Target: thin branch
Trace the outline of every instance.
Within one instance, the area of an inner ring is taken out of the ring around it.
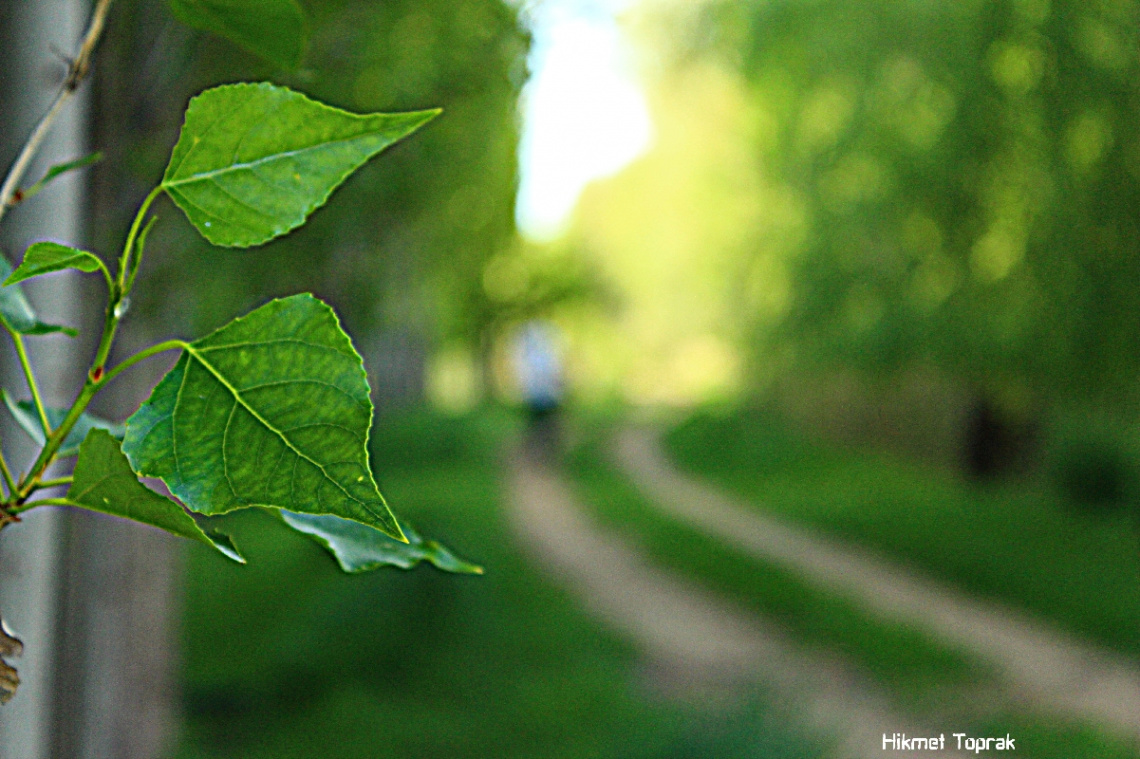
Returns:
[[[44,432],[45,440],[51,436],[52,431],[30,362],[21,334],[5,325],[7,330],[12,338],[28,386]]]
[[[73,479],[71,476],[47,480],[42,480],[37,483],[37,489],[44,489],[68,485],[72,485]]]
[[[126,359],[105,374],[101,379],[99,386],[100,388],[111,381],[122,372],[143,360],[163,352],[179,349],[185,349],[190,346],[186,341],[174,339],[154,345]]]
[[[30,502],[26,502],[9,508],[9,513],[14,516],[24,513],[33,508],[44,506],[63,506],[82,507],[81,505],[65,498],[49,498]]]
[[[67,75],[51,106],[32,132],[19,155],[10,169],[0,190],[0,220],[12,204],[19,184],[59,114],[89,73],[94,50],[103,31],[106,19],[112,0],[98,0],[79,51],[74,60],[70,63]]]
[[[9,498],[14,497],[17,490],[17,486],[3,453],[0,450],[0,471],[7,486]]]

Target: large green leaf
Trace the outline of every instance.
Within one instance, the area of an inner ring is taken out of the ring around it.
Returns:
[[[65,439],[57,455],[63,457],[73,456],[77,454],[80,446],[91,429],[102,429],[107,431],[114,437],[121,440],[125,433],[125,426],[83,413]],[[4,390],[0,388],[0,397],[20,427],[41,447],[45,444],[44,431],[37,411],[33,403],[27,400],[17,401]],[[45,408],[45,415],[53,429],[57,428],[67,416],[69,410],[56,408]]]
[[[231,559],[245,563],[228,536],[210,529],[201,518],[190,515],[177,503],[151,490],[139,481],[121,450],[119,442],[104,430],[91,430],[82,444],[74,472],[74,479],[67,496],[68,501],[83,508],[136,521],[163,529],[174,534],[210,545]]]
[[[9,329],[25,335],[41,335],[55,333],[63,333],[74,337],[78,333],[72,328],[46,324],[38,320],[19,284],[0,286],[0,322]],[[0,254],[0,281],[5,281],[12,273],[12,268],[4,256]]]
[[[330,307],[308,294],[273,301],[190,345],[140,409],[129,419],[123,449],[137,473],[161,478],[192,511],[215,515],[250,506],[265,506],[312,514],[330,514],[361,522],[402,540],[401,530],[380,494],[369,469],[367,445],[373,410],[362,362]]]
[[[436,542],[424,539],[405,522],[401,526],[409,543],[400,543],[377,530],[358,523],[332,516],[320,516],[283,511],[279,512],[284,522],[295,530],[311,537],[329,550],[344,571],[352,573],[367,571],[386,566],[410,569],[422,561],[427,561],[443,571],[467,574],[483,574],[483,568],[455,556],[450,550]]]
[[[32,245],[26,250],[23,261],[2,283],[7,286],[44,274],[72,268],[88,273],[96,272],[103,267],[102,262],[92,253],[52,242],[40,242]]]
[[[306,44],[307,31],[304,13],[295,0],[170,0],[170,6],[176,18],[189,26],[216,34],[271,62],[286,68],[295,68],[300,64]]]
[[[322,104],[286,88],[263,83],[226,85],[207,90],[190,101],[181,135],[174,149],[161,185],[203,236],[215,245],[238,247],[256,246],[302,225],[311,212],[325,203],[332,191],[367,160],[433,118],[439,111],[358,115]]]

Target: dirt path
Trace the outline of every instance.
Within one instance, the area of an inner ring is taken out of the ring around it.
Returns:
[[[893,712],[886,700],[874,687],[838,661],[804,651],[751,615],[713,596],[699,586],[650,564],[632,545],[592,523],[562,480],[547,467],[521,454],[514,455],[508,466],[511,518],[515,532],[540,564],[581,598],[593,612],[633,641],[657,672],[664,672],[674,688],[702,698],[743,693],[756,682],[769,686],[806,725],[834,741],[836,759],[862,759],[882,755],[882,735],[897,732],[913,735],[938,735]],[[930,751],[891,751],[890,757],[930,757]],[[955,751],[936,752],[943,757],[959,756]]]
[[[912,626],[947,644],[968,652],[996,667],[1011,695],[1049,712],[1085,719],[1120,735],[1140,739],[1140,667],[1138,663],[1076,639],[1031,618],[989,602],[971,598],[947,586],[798,527],[727,497],[714,488],[682,475],[669,465],[651,432],[629,428],[618,437],[615,455],[626,472],[663,510],[748,553],[793,569],[821,586],[855,599],[880,615]]]

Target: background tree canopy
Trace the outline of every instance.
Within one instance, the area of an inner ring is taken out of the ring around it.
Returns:
[[[715,4],[693,25],[686,53],[713,51],[745,75],[760,113],[761,172],[778,182],[806,220],[807,230],[789,262],[793,293],[780,328],[764,336],[761,363],[772,345],[793,346],[799,359],[883,373],[932,364],[1002,406],[1033,408],[1076,399],[1110,400],[1134,410],[1140,355],[1140,322],[1135,321],[1140,241],[1140,101],[1135,2],[1054,0],[942,3],[854,0],[844,3],[779,1]]]

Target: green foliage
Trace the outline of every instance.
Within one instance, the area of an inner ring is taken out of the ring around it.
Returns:
[[[52,181],[68,173],[100,162],[103,158],[102,152],[94,152],[80,158],[51,166],[40,180],[22,192],[22,196],[20,202],[24,202],[37,194]]]
[[[251,508],[277,510],[284,523],[327,546],[346,571],[357,572],[384,566],[410,567],[425,560],[446,571],[478,574],[481,570],[412,531],[407,539],[381,495],[369,466],[368,441],[374,411],[364,365],[331,307],[307,294],[272,301],[196,342],[173,340],[148,347],[109,368],[116,335],[126,314],[155,219],[146,217],[159,195],[166,192],[208,242],[225,247],[257,246],[303,225],[339,185],[375,155],[437,115],[438,111],[356,115],[267,82],[214,87],[193,98],[162,181],[147,194],[129,227],[115,273],[99,255],[50,241],[30,246],[16,272],[0,256],[0,322],[12,338],[32,399],[18,402],[1,389],[6,407],[41,448],[27,471],[13,470],[0,452],[0,531],[21,521],[19,514],[40,506],[73,506],[131,519],[213,546],[231,559],[245,563],[227,536],[214,529],[210,516]],[[69,409],[46,409],[22,336],[75,331],[38,322],[19,285],[23,280],[67,269],[103,273],[108,292],[96,354]],[[171,0],[172,12],[187,24],[217,33],[283,67],[297,66],[304,52],[306,22],[296,0]],[[127,423],[122,448],[109,424],[86,414],[89,403],[111,380],[141,361],[177,347],[183,355]],[[34,131],[3,182],[0,212],[23,198],[17,188],[53,120],[87,74],[111,4],[100,1],[55,103]],[[15,672],[2,658],[19,652],[8,644],[0,654],[0,699],[8,700],[19,682]],[[29,195],[56,177],[99,159],[97,154],[51,168]],[[45,474],[59,458],[78,454],[73,477],[50,479]],[[180,503],[148,489],[139,476],[162,478]],[[67,486],[65,497],[44,497],[44,491]]]
[[[67,269],[77,269],[88,274],[105,268],[101,260],[91,253],[57,243],[47,242],[34,243],[28,248],[20,265],[4,280],[3,285],[8,286],[40,275]]]
[[[136,291],[131,309],[195,336],[225,323],[234,315],[283,294],[311,290],[334,306],[365,358],[379,406],[398,388],[417,386],[395,374],[407,366],[412,371],[442,343],[476,349],[494,321],[497,305],[486,297],[482,272],[490,259],[513,245],[519,126],[517,100],[525,77],[528,40],[516,5],[495,0],[324,0],[306,4],[312,37],[303,70],[276,83],[303,90],[309,97],[356,113],[418,111],[440,105],[446,114],[393,148],[338,189],[336,199],[314,213],[305,226],[275,242],[272,256],[221,256],[187,224],[165,219],[151,238],[163,246],[163,256],[150,259],[147,288]],[[139,11],[121,18],[120,37],[109,39],[120,61],[152,60],[164,91],[150,94],[125,85],[105,92],[116,104],[101,112],[104,149],[118,170],[101,174],[112,187],[99,198],[104,217],[92,245],[99,250],[118,244],[107,233],[131,223],[126,198],[135,196],[142,181],[165,169],[172,132],[179,128],[185,102],[206,84],[264,78],[267,71],[259,62],[234,51],[224,40],[195,39],[157,59],[147,58],[153,35],[146,21],[149,0],[115,0]],[[412,352],[407,360],[391,360],[382,353],[392,344]]]
[[[151,490],[141,483],[121,451],[119,442],[104,430],[98,430],[87,436],[80,449],[80,457],[74,472],[74,480],[68,492],[68,498],[74,505],[98,512],[126,518],[159,528],[174,534],[210,545],[229,558],[244,564],[243,559],[227,535],[210,528],[202,518],[196,518],[185,512],[181,506]]]
[[[1140,117],[1140,56],[1136,56],[1136,0],[1113,3],[992,1],[921,4],[874,0],[833,2],[762,1],[712,4],[694,44],[712,44],[744,75],[766,126],[756,132],[762,172],[805,222],[803,242],[787,262],[793,279],[781,330],[765,333],[764,357],[772,341],[801,360],[882,373],[932,365],[1002,405],[1041,407],[1078,398],[1107,397],[1122,408],[1136,404],[1140,361],[1137,280],[1140,276],[1140,140],[1133,126]]]
[[[96,429],[105,430],[115,438],[121,440],[125,433],[125,426],[105,420],[84,412],[80,416],[62,443],[57,454],[60,457],[68,457],[77,455],[81,444],[91,430]],[[35,405],[32,401],[23,400],[17,401],[6,391],[0,388],[0,394],[7,409],[18,424],[36,444],[42,447],[47,439]],[[52,428],[58,428],[67,417],[69,410],[49,407],[44,409],[47,420]]]
[[[219,514],[250,506],[266,506],[313,514],[330,514],[361,522],[402,540],[402,534],[374,482],[368,465],[367,442],[373,411],[363,364],[329,307],[307,294],[272,302],[185,347],[183,356],[155,389],[150,399],[128,420],[123,449],[137,472],[161,479],[193,512]]]
[[[216,246],[243,247],[258,245],[300,226],[312,211],[325,203],[332,191],[367,160],[433,118],[439,111],[361,116],[327,106],[288,89],[263,83],[215,87],[194,98],[187,109],[185,123],[161,185],[204,237]]]
[[[11,332],[27,335],[42,335],[60,333],[74,336],[78,333],[72,328],[42,323],[37,317],[22,290],[18,284],[0,286],[0,324]],[[10,263],[0,254],[0,276],[6,280],[13,273]]]
[[[284,522],[297,531],[310,536],[331,553],[345,572],[354,573],[367,571],[383,566],[395,566],[409,570],[422,561],[427,561],[443,571],[467,574],[483,574],[483,568],[458,558],[449,550],[434,541],[426,540],[405,523],[401,526],[408,543],[398,542],[377,530],[349,520],[327,515],[300,514],[282,510],[280,514]]]
[[[301,62],[307,42],[307,24],[303,11],[295,0],[169,0],[172,12],[181,21],[189,26],[219,34],[258,56],[285,68],[296,68]]]
[[[416,532],[409,543],[380,493],[370,469],[367,444],[374,411],[363,363],[330,307],[308,294],[275,300],[195,342],[171,341],[145,349],[110,369],[106,365],[119,325],[123,320],[154,219],[145,221],[151,204],[162,191],[170,195],[206,239],[231,248],[260,244],[300,226],[340,183],[375,155],[435,116],[439,111],[359,115],[326,106],[289,89],[262,83],[229,85],[208,90],[192,100],[163,180],[143,201],[126,238],[115,276],[97,255],[53,242],[31,245],[17,271],[0,262],[0,317],[14,339],[33,400],[18,402],[1,390],[6,407],[42,449],[29,470],[17,479],[0,456],[6,492],[0,507],[0,530],[18,521],[15,515],[40,505],[74,505],[141,521],[207,543],[240,560],[230,544],[208,527],[207,516],[253,507],[282,510],[282,520],[328,547],[348,572],[388,565],[409,568],[424,559],[449,572],[480,571]],[[70,409],[45,408],[19,335],[65,330],[38,322],[17,283],[39,275],[71,268],[104,274],[108,292],[102,335],[85,382]],[[283,51],[251,36],[276,34],[275,24],[300,18],[295,2],[173,2],[180,17],[274,56]],[[85,412],[87,406],[109,381],[141,360],[178,347],[182,356],[122,430]],[[56,458],[79,455],[67,497],[36,499],[36,491],[70,482],[43,478]],[[145,487],[138,476],[160,477],[189,510]],[[45,180],[91,161],[83,159],[51,170]],[[114,438],[124,434],[122,450]]]

